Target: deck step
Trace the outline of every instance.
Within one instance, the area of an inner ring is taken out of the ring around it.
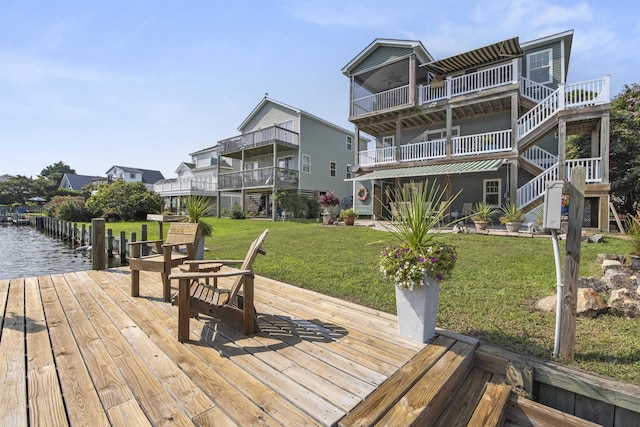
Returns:
[[[339,426],[369,426],[377,424],[388,426],[432,425],[438,419],[456,391],[468,375],[472,368],[475,345],[461,342],[442,336],[438,336],[413,358],[339,421]]]
[[[601,425],[586,420],[560,411],[517,395],[512,393],[509,399],[504,426],[527,426],[531,427],[544,426],[583,427],[595,427]]]
[[[511,393],[511,387],[503,383],[498,384],[490,382],[486,384],[485,390],[468,424],[471,426],[499,427],[503,426],[506,416],[507,406]]]

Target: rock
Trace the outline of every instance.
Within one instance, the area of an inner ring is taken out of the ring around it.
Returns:
[[[582,288],[577,291],[577,300],[576,311],[579,316],[590,317],[595,317],[601,313],[607,311],[608,307],[601,296],[592,289]],[[537,302],[536,305],[538,309],[548,312],[555,312],[556,308],[556,296],[554,295],[542,299]]]
[[[599,291],[605,290],[609,290],[622,288],[631,289],[637,285],[637,281],[634,277],[619,271],[615,270],[608,270],[601,280],[603,284],[603,288],[595,289]]]
[[[592,289],[597,292],[607,292],[613,288],[610,283],[606,283],[602,280],[591,277],[580,277],[578,280],[578,288],[588,288]]]
[[[615,260],[611,260],[605,259],[602,263],[602,271],[605,272],[610,269],[613,269],[618,270],[622,267],[622,263],[619,261]]]
[[[597,255],[597,259],[601,264],[603,260],[617,260],[619,261],[621,257],[619,255],[615,254],[599,254]]]
[[[613,314],[630,318],[636,318],[640,317],[640,296],[637,292],[633,293],[627,289],[623,288],[624,289],[617,289],[612,291],[610,300],[609,301],[609,306]]]
[[[588,242],[595,243],[604,243],[604,238],[602,234],[596,234],[588,238]]]

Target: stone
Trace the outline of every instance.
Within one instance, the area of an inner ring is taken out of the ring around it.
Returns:
[[[608,292],[612,287],[610,283],[611,282],[607,283],[602,280],[592,277],[580,277],[578,280],[578,288],[588,288],[592,289],[597,292]]]
[[[595,243],[604,243],[604,238],[602,234],[596,234],[588,238],[588,242]]]
[[[637,292],[633,293],[629,290],[625,288],[613,290],[609,301],[609,306],[612,313],[616,315],[631,318],[636,318],[640,317],[640,296]]]
[[[601,254],[603,253],[599,254],[598,253],[597,258],[598,262],[602,263],[603,260],[620,260],[620,256],[616,254]]]
[[[615,260],[611,260],[605,259],[602,263],[602,271],[605,272],[610,269],[613,269],[618,270],[622,267],[622,263],[619,261]]]
[[[576,309],[577,315],[585,317],[594,317],[608,310],[608,306],[600,295],[592,289],[582,288],[577,290],[577,300]],[[536,305],[538,309],[548,312],[556,312],[556,296],[554,295],[542,299],[537,302]]]

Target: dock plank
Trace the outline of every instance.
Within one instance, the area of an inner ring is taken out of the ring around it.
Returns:
[[[503,384],[496,384],[489,382],[486,386],[485,390],[469,422],[469,425],[480,425],[488,427],[498,427],[503,425],[505,420],[507,405],[511,392],[510,386]]]
[[[55,286],[62,283],[66,284],[62,275],[54,275],[49,278],[40,278],[40,284],[41,294],[47,320],[51,342],[66,409],[70,424],[94,426],[108,425],[108,419],[100,400],[98,393],[94,386],[91,376],[83,359],[79,348],[74,338],[71,327],[65,315],[65,309],[58,298]]]
[[[476,407],[483,393],[486,383],[491,379],[491,374],[478,368],[473,368],[465,380],[456,394],[454,401],[445,409],[437,421],[434,427],[466,426],[471,418]]]
[[[9,289],[6,306],[6,314],[3,320],[2,337],[0,344],[0,376],[4,382],[0,388],[0,419],[5,426],[28,426],[27,401],[27,392],[25,380],[26,376],[26,365],[24,356],[26,352],[24,339],[25,331],[25,314],[24,310],[25,298],[24,279],[11,279]]]
[[[28,402],[30,426],[67,426],[68,422],[65,409],[53,355],[37,278],[25,278],[25,295],[26,343],[28,350],[27,368]]]

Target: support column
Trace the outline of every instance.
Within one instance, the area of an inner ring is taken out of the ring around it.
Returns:
[[[401,149],[400,149],[402,134],[402,122],[400,117],[398,117],[396,121],[395,143],[395,153],[396,157],[395,158],[396,162],[400,162],[401,158]]]
[[[354,158],[353,165],[359,165],[359,161],[360,141],[360,131],[358,126],[356,124],[354,131],[354,140],[355,138],[353,145],[355,147],[354,152]]]
[[[561,180],[567,179],[566,166],[566,121],[561,119],[558,124],[558,179]]]
[[[509,198],[511,203],[517,203],[518,174],[518,159],[513,159],[509,163]]]
[[[449,106],[447,106],[446,111],[446,144],[445,148],[446,152],[446,157],[449,158],[452,156],[452,108]]]
[[[513,153],[518,154],[519,150],[518,149],[518,129],[517,125],[518,121],[518,107],[519,103],[517,94],[513,94],[511,97],[511,125],[512,131],[511,135],[512,151]]]
[[[599,129],[593,129],[591,132],[591,151],[590,156],[593,157],[599,157],[600,155],[599,142]]]
[[[605,113],[601,119],[600,125],[600,141],[601,173],[602,183],[609,183],[609,163],[610,141],[610,118],[609,113]]]

